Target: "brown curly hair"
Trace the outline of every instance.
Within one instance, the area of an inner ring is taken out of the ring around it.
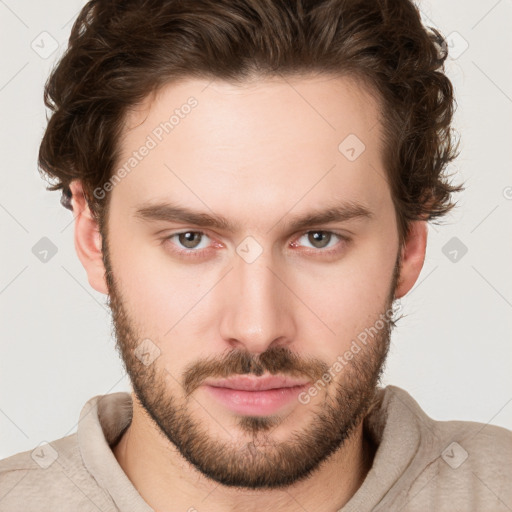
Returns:
[[[108,181],[116,164],[123,121],[129,109],[166,84],[178,78],[217,78],[239,83],[252,76],[299,75],[310,73],[349,75],[364,81],[378,95],[385,147],[383,157],[396,211],[399,232],[402,242],[411,220],[433,220],[445,214],[454,206],[450,196],[463,188],[452,184],[444,173],[448,163],[459,155],[450,126],[455,104],[452,85],[444,73],[447,45],[438,30],[422,26],[418,8],[408,0],[91,0],[83,8],[73,26],[67,50],[45,85],[45,103],[52,112],[39,151],[39,171],[55,181],[47,190],[62,190],[62,205],[70,207],[70,181],[80,179],[90,208],[102,229],[110,194],[99,200],[92,192]]]

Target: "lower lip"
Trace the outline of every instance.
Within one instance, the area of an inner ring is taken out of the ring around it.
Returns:
[[[225,406],[235,413],[250,415],[269,415],[275,413],[284,406],[294,400],[298,400],[298,395],[308,387],[306,385],[290,387],[259,391],[251,391],[230,389],[205,385],[204,387],[218,400]]]

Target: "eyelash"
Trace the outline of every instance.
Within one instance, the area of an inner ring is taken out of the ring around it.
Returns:
[[[173,246],[173,252],[180,256],[184,256],[188,258],[200,258],[205,256],[205,252],[210,250],[210,248],[198,249],[177,249],[175,244],[171,243],[171,239],[185,233],[193,233],[202,235],[210,238],[207,233],[201,231],[185,230],[170,234],[162,239],[163,243],[168,242]],[[346,243],[350,242],[350,238],[335,231],[331,231],[318,229],[314,229],[303,232],[299,237],[295,238],[297,240],[310,233],[324,233],[333,235],[339,238],[342,243]],[[320,249],[308,248],[307,253],[312,253],[310,252],[320,253],[325,256],[332,255],[340,251],[337,243],[334,247],[327,249]]]

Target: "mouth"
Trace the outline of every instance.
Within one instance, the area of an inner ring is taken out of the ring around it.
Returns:
[[[276,413],[286,405],[298,400],[298,395],[306,389],[310,383],[307,379],[279,376],[266,376],[262,377],[246,376],[236,376],[226,379],[207,379],[203,384],[204,389],[222,405],[238,414],[261,416]]]

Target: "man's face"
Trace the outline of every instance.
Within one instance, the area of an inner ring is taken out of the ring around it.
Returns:
[[[346,78],[264,80],[238,87],[219,81],[191,80],[165,87],[155,100],[141,106],[127,118],[118,167],[125,165],[137,150],[137,162],[111,192],[105,267],[113,274],[108,286],[118,344],[141,406],[183,456],[205,475],[226,485],[257,488],[285,486],[305,477],[349,438],[370,405],[388,349],[392,300],[397,278],[398,236],[393,204],[383,163],[376,101],[359,86]],[[271,375],[290,378],[299,386],[272,392],[236,391],[206,385],[209,381],[244,375],[251,380]],[[230,224],[202,226],[191,220],[175,220],[153,206],[165,204],[223,218]],[[341,217],[296,227],[294,220],[332,208],[342,208]],[[166,133],[161,124],[167,122],[177,108],[179,121]],[[192,95],[195,107],[180,109]]]

